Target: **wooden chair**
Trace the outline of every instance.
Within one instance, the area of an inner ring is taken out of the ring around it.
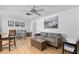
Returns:
[[[11,50],[11,46],[14,45],[15,45],[16,48],[16,43],[15,38],[16,34],[16,30],[9,30],[9,52]],[[10,43],[13,42],[13,44]]]
[[[2,44],[1,33],[0,36],[0,51],[2,51]]]
[[[1,51],[2,49],[2,47],[6,45],[10,46],[9,47],[9,52],[11,50],[11,46],[13,46],[13,44],[16,48],[16,43],[15,38],[16,34],[16,30],[9,30],[9,33],[8,38],[4,39],[6,38],[1,38],[2,42]],[[8,43],[5,42],[3,45],[4,40],[5,41],[8,41]]]

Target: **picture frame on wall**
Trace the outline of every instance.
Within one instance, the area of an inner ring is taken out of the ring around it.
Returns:
[[[8,21],[8,26],[14,26],[14,21]]]
[[[16,27],[20,27],[20,22],[17,22],[16,20],[15,25]]]
[[[44,21],[44,29],[58,29],[58,16],[54,16],[45,20]]]
[[[23,22],[21,22],[21,27],[25,27],[25,23]]]

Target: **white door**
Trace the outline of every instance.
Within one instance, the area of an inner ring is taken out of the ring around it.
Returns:
[[[37,30],[37,23],[35,22],[33,22],[33,37],[36,32]]]

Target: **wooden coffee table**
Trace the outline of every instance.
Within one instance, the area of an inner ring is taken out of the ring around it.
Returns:
[[[40,39],[31,39],[31,45],[37,48],[42,51],[45,49],[46,49],[46,44],[47,44],[46,40]]]

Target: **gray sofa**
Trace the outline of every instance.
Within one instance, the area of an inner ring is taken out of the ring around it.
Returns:
[[[61,45],[62,41],[62,35],[57,33],[49,33],[41,32],[40,34],[36,34],[35,37],[36,38],[45,39],[49,45],[51,45],[57,48]]]

